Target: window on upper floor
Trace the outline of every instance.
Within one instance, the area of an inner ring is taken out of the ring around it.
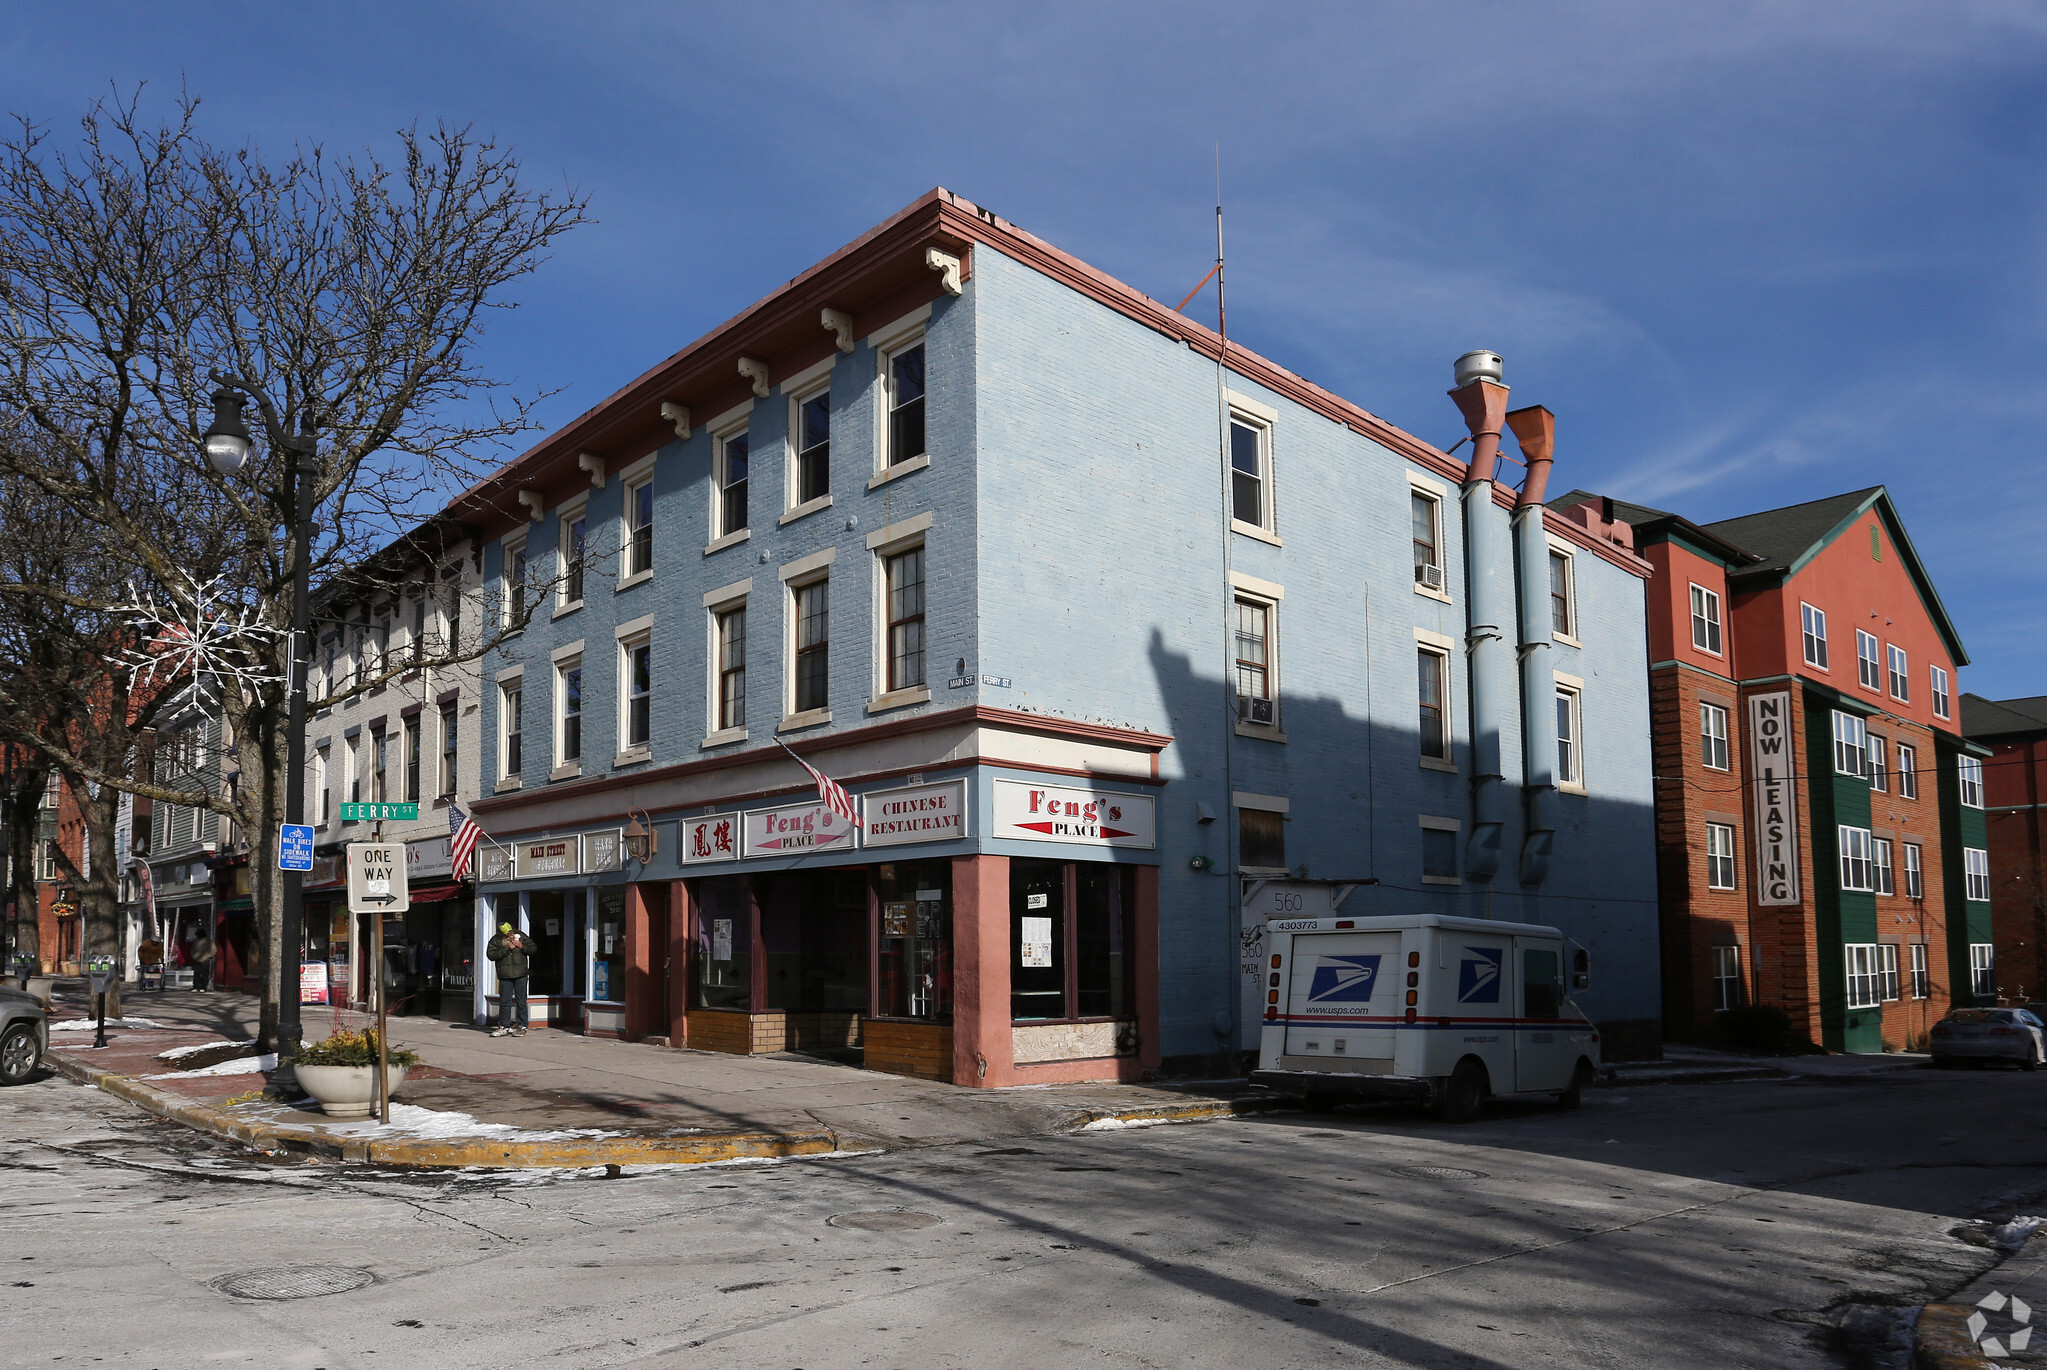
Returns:
[[[1996,993],[1994,943],[1970,943],[1969,950],[1971,985],[1972,993],[1979,998],[1992,999]]]
[[[389,735],[384,732],[376,732],[371,735],[371,786],[370,803],[386,803],[390,799],[389,778]]]
[[[1558,685],[1555,706],[1558,752],[1556,781],[1560,788],[1582,788],[1584,784],[1582,748],[1582,703],[1580,691],[1576,688]]]
[[[1722,654],[1721,600],[1717,592],[1692,584],[1690,590],[1692,641],[1696,649],[1716,655]]]
[[[829,579],[820,578],[801,585],[792,585],[790,592],[794,627],[795,670],[792,685],[792,713],[801,714],[829,708]]]
[[[402,727],[403,736],[404,802],[415,803],[419,802],[421,795],[422,742],[420,717],[415,714],[404,719]]]
[[[1873,837],[1871,843],[1873,885],[1875,893],[1882,895],[1891,895],[1895,894],[1893,859],[1893,843],[1889,839]]]
[[[500,774],[503,779],[518,779],[523,771],[523,696],[522,681],[515,680],[500,685],[499,732]]]
[[[1269,601],[1240,594],[1235,598],[1233,612],[1234,676],[1239,720],[1244,723],[1277,726],[1277,687],[1273,656],[1273,630],[1276,605]]]
[[[1451,758],[1449,728],[1446,700],[1447,654],[1425,647],[1417,647],[1420,756],[1426,760],[1449,762]]]
[[[347,739],[345,755],[347,766],[346,784],[350,803],[362,803],[364,770],[362,763],[360,736]]]
[[[830,494],[830,456],[831,410],[829,389],[825,389],[794,401],[795,458],[793,504],[802,505]]]
[[[1441,525],[1441,501],[1434,495],[1410,488],[1410,499],[1415,583],[1418,589],[1441,592],[1445,587],[1446,580],[1443,567]]]
[[[884,559],[886,606],[885,636],[886,650],[885,688],[891,692],[925,685],[925,554],[922,544],[895,552]]]
[[[1864,720],[1856,715],[1837,710],[1832,713],[1836,773],[1865,779],[1867,759],[1867,735]]]
[[[1950,717],[1949,675],[1946,669],[1933,665],[1930,670],[1933,711],[1936,716],[1944,720]]]
[[[648,635],[621,642],[621,676],[623,680],[620,727],[623,750],[645,749],[651,745],[651,641]]]
[[[714,611],[713,628],[715,647],[714,669],[715,731],[745,728],[747,612],[744,600]]]
[[[462,582],[460,566],[451,566],[442,571],[441,594],[441,615],[443,639],[448,652],[459,655],[462,644]]]
[[[1736,888],[1735,830],[1732,824],[1708,822],[1706,826],[1707,868],[1707,884],[1710,889],[1731,890]]]
[[[438,795],[445,797],[454,795],[457,787],[458,739],[458,710],[456,705],[450,703],[439,710],[440,758]]]
[[[742,429],[719,438],[713,484],[713,508],[712,525],[714,538],[729,537],[749,528],[748,489],[750,458],[750,431]]]
[[[1983,764],[1979,758],[1964,755],[1957,757],[1960,802],[1963,806],[1981,809],[1985,804]]]
[[[1901,851],[1904,879],[1904,893],[1908,898],[1919,899],[1924,898],[1924,885],[1922,845],[1915,843],[1901,843]]]
[[[505,610],[505,627],[514,629],[525,621],[528,611],[529,571],[526,549],[523,538],[516,542],[507,543],[503,551],[503,602]]]
[[[1839,824],[1837,831],[1841,890],[1853,892],[1874,892],[1871,848],[1872,835],[1867,828]]]
[[[1700,724],[1702,751],[1702,764],[1707,768],[1725,771],[1730,769],[1728,726],[1729,722],[1728,711],[1724,706],[1702,702],[1700,706]]]
[[[1899,742],[1896,751],[1896,762],[1897,792],[1900,798],[1918,799],[1919,790],[1916,747]]]
[[[886,464],[892,469],[927,453],[925,347],[921,336],[916,341],[885,354],[883,360],[887,408]]]
[[[561,518],[559,557],[561,582],[560,605],[565,608],[580,604],[584,600],[587,557],[587,518],[580,508]]]
[[[427,631],[428,603],[424,586],[416,588],[410,606],[409,651],[411,661],[416,665],[424,663],[428,656],[428,635]]]
[[[1900,996],[1898,945],[1894,943],[1881,943],[1878,948],[1880,956],[1879,966],[1881,983],[1881,996],[1884,1001],[1898,1000]]]
[[[1875,691],[1882,688],[1882,676],[1879,658],[1879,642],[1874,634],[1858,629],[1856,633],[1858,683],[1863,687]]]
[[[1886,759],[1886,742],[1882,737],[1868,734],[1867,773],[1872,789],[1879,791],[1888,791],[1888,769]]]
[[[580,763],[582,748],[583,696],[583,671],[580,657],[572,657],[555,664],[557,717],[555,762],[558,767]]]
[[[1548,557],[1550,605],[1553,635],[1564,638],[1575,638],[1577,634],[1577,618],[1575,605],[1574,565],[1572,556],[1552,548]]]
[[[1843,946],[1847,986],[1847,1008],[1877,1008],[1881,1002],[1881,987],[1880,964],[1877,944],[1850,943]]]
[[[1964,848],[1965,898],[1974,901],[1988,901],[1991,896],[1987,849]]]
[[[323,745],[314,752],[314,781],[316,822],[322,826],[329,824],[332,819],[332,797],[330,748]]]
[[[653,477],[650,471],[643,479],[625,484],[623,495],[624,521],[624,580],[650,572],[653,568],[654,504]],[[741,527],[745,526],[744,475],[742,470],[738,509]]]
[[[1231,478],[1231,516],[1234,523],[1269,532],[1272,528],[1270,429],[1267,425],[1240,413],[1232,413],[1229,423]]]
[[[1826,617],[1825,613],[1808,604],[1801,603],[1803,658],[1806,663],[1823,670],[1829,669]]]
[[[1909,969],[1912,998],[1925,999],[1930,997],[1931,991],[1928,951],[1927,945],[1921,941],[1910,945]]]
[[[1901,702],[1909,702],[1909,682],[1908,657],[1904,649],[1896,645],[1887,645],[1888,687],[1890,695]]]

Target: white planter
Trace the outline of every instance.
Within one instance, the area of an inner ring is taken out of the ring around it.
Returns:
[[[326,1114],[339,1117],[367,1117],[376,1097],[376,1069],[370,1066],[330,1066],[294,1064],[293,1072],[301,1088],[319,1103]],[[394,1065],[389,1068],[389,1088],[394,1095],[405,1079],[407,1067]]]

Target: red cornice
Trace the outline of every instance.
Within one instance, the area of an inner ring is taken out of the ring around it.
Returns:
[[[1156,774],[1156,755],[1173,742],[1173,736],[983,706],[965,706],[804,740],[797,745],[806,758],[852,746],[956,726],[982,724],[1012,730],[1127,747],[1152,753]],[[779,747],[762,747],[646,770],[602,776],[478,799],[470,809],[485,818],[538,803],[559,801],[753,765],[782,755]],[[834,777],[846,783],[860,783],[911,772],[909,768]],[[981,763],[1027,765],[1022,762],[1002,762],[995,758],[976,757],[915,768],[925,769]],[[1099,778],[1139,784],[1160,783],[1154,778],[1101,774]],[[1059,768],[1031,767],[1078,775],[1086,773]],[[759,792],[755,798],[782,792],[780,787]]]

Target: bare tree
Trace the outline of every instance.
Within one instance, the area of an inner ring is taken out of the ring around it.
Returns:
[[[290,441],[311,436],[315,534],[307,550],[316,581],[347,577],[502,458],[505,442],[528,428],[532,398],[506,397],[473,357],[487,310],[506,307],[503,291],[538,265],[552,241],[585,218],[578,195],[528,190],[515,157],[465,128],[399,131],[393,162],[369,153],[334,161],[315,145],[272,164],[251,147],[223,150],[203,141],[188,98],[169,122],[147,126],[132,101],[94,104],[69,148],[28,122],[0,146],[0,423],[21,436],[0,446],[0,473],[20,478],[105,535],[131,593],[104,598],[20,581],[0,582],[0,595],[38,597],[144,624],[144,643],[120,669],[155,681],[158,656],[194,670],[190,639],[200,633],[235,742],[239,782],[230,793],[167,792],[133,773],[45,739],[44,748],[69,776],[228,815],[248,834],[265,968],[261,1038],[270,1041],[297,949],[278,954],[283,909],[273,850],[287,783],[284,739],[291,671],[289,592],[296,555]],[[199,436],[222,384],[255,400],[255,449],[244,467],[223,477],[199,461]],[[491,648],[487,634],[423,664],[451,664]],[[352,688],[369,689],[418,661],[359,676]]]

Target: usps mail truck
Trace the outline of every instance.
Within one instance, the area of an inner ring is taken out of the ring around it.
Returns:
[[[1411,1099],[1436,1109],[1450,1122],[1474,1121],[1489,1094],[1549,1093],[1570,1109],[1597,1077],[1598,1031],[1572,1001],[1569,993],[1589,987],[1589,955],[1552,927],[1432,915],[1382,917],[1268,918],[1266,986],[1257,1083],[1306,1095],[1311,1107],[1328,1108],[1347,1097]]]

